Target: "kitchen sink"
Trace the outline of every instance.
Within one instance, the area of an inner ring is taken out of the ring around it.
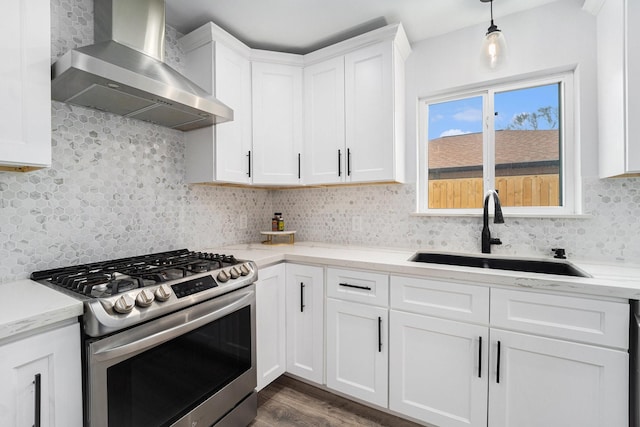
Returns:
[[[423,252],[417,252],[408,260],[413,262],[442,264],[447,265],[504,270],[550,274],[580,277],[592,277],[567,261],[553,261],[505,258],[495,258],[484,256],[459,255],[443,253]]]

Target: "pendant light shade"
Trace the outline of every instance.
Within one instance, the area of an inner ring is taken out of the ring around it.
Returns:
[[[483,61],[488,68],[495,69],[505,62],[507,52],[507,48],[505,36],[494,23],[492,6],[493,4],[493,0],[479,0],[482,2],[490,2],[491,8],[491,24],[486,33],[482,48],[482,55]]]

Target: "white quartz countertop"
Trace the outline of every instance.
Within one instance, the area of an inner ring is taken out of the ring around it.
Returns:
[[[238,259],[254,260],[259,268],[285,261],[378,271],[396,274],[415,276],[477,284],[566,292],[586,295],[627,299],[640,299],[640,266],[623,263],[600,263],[575,260],[566,260],[594,277],[587,278],[468,267],[411,262],[407,260],[417,251],[409,250],[348,246],[309,242],[297,242],[292,245],[280,245],[246,244],[202,249],[208,252],[214,252],[234,254]],[[501,258],[514,258],[508,256],[490,255]],[[528,257],[525,259],[538,260],[542,259]],[[558,261],[550,257],[544,260]],[[468,255],[483,256],[477,253]]]
[[[298,242],[293,245],[281,245],[245,244],[211,248],[202,248],[202,251],[232,254],[239,259],[254,260],[259,267],[265,267],[285,261],[375,271],[482,285],[534,289],[622,299],[640,299],[640,266],[621,263],[599,263],[568,260],[594,277],[586,278],[445,265],[418,263],[407,261],[416,251],[407,250],[349,246],[307,242]],[[19,281],[0,284],[0,344],[8,338],[76,317],[83,313],[83,306],[80,301],[30,280]]]
[[[77,317],[83,313],[83,304],[78,300],[30,280],[20,280],[13,282],[0,284],[0,346],[5,339]]]

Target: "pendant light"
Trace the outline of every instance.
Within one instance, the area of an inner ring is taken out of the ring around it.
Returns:
[[[491,69],[494,69],[500,66],[505,60],[507,47],[505,38],[503,34],[494,23],[493,18],[493,0],[479,0],[484,3],[489,2],[491,7],[491,24],[487,31],[483,44],[482,51],[483,62]]]

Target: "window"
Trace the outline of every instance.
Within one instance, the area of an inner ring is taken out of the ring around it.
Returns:
[[[482,208],[484,196],[488,190],[496,189],[506,213],[530,215],[564,215],[577,213],[576,165],[574,160],[573,135],[573,78],[570,73],[549,78],[502,85],[476,91],[454,94],[450,96],[423,100],[420,104],[420,138],[418,192],[418,212],[456,214],[476,213]]]

